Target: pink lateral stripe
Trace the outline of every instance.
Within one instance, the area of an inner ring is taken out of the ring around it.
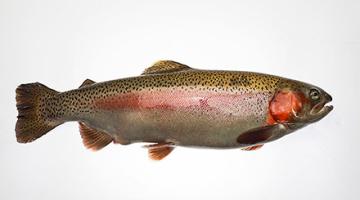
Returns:
[[[237,94],[221,93],[198,91],[189,92],[181,91],[168,91],[135,92],[126,94],[121,94],[103,99],[97,100],[95,103],[96,107],[107,110],[122,109],[126,108],[131,109],[151,109],[158,108],[172,110],[177,108],[186,107],[213,108],[211,107],[228,106],[234,104],[240,98],[244,98],[244,95],[250,95],[248,94],[243,94],[241,95]]]

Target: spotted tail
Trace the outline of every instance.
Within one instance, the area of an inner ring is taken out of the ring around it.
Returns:
[[[31,83],[29,84],[23,84],[17,87],[16,92],[16,104],[18,112],[16,127],[15,129],[17,141],[20,143],[26,143],[31,142],[35,140],[48,132],[54,128],[62,123],[48,118],[46,114],[46,101],[50,98],[58,94],[58,92],[49,88],[42,84],[38,83]]]

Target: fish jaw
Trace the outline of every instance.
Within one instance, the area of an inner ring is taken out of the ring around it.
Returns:
[[[304,124],[309,123],[313,123],[318,121],[322,119],[326,116],[333,110],[333,106],[331,105],[327,105],[332,101],[332,97],[329,94],[322,90],[321,89],[323,97],[320,102],[316,103],[312,108],[308,109],[304,109],[301,115],[299,115],[295,116],[294,121],[296,123],[302,123]]]
[[[317,112],[313,111],[309,113],[311,114],[309,115],[305,118],[301,118],[301,117],[295,120],[305,123],[313,123],[318,121],[322,119],[326,116],[333,110],[333,106],[331,105],[326,105],[324,104]]]

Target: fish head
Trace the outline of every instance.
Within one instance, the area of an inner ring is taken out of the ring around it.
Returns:
[[[312,123],[318,121],[327,115],[333,110],[333,105],[326,105],[332,101],[332,96],[319,87],[307,83],[291,80],[287,80],[279,89],[274,96],[270,104],[270,111],[276,122],[283,123],[283,122],[290,123],[307,124]]]
[[[305,122],[309,123],[311,122],[315,122],[321,119],[327,115],[333,110],[333,106],[331,105],[327,105],[328,103],[332,101],[332,99],[331,95],[319,87],[310,84],[304,83],[303,82],[302,87],[300,84],[299,89],[300,91],[305,98],[302,103],[303,103],[303,106],[301,111],[299,114],[298,118],[294,119],[297,120],[301,122]]]

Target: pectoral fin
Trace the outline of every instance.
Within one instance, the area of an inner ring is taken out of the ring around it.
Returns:
[[[144,147],[148,148],[148,154],[150,159],[155,160],[161,160],[172,152],[173,149],[175,148],[172,143],[156,143],[158,144],[148,145]]]
[[[174,61],[168,60],[160,60],[152,65],[152,66],[146,69],[145,70],[142,74],[142,75],[153,74],[157,74],[175,72],[193,69],[188,66]]]
[[[260,149],[262,146],[263,148],[263,144],[259,144],[261,145],[256,145],[243,148],[242,149],[242,150],[247,151],[252,151]]]
[[[248,145],[262,144],[271,141],[275,140],[285,135],[289,131],[285,125],[281,124],[273,124],[275,125],[270,125],[258,128],[255,128],[243,133],[237,138],[237,142],[241,144]]]

